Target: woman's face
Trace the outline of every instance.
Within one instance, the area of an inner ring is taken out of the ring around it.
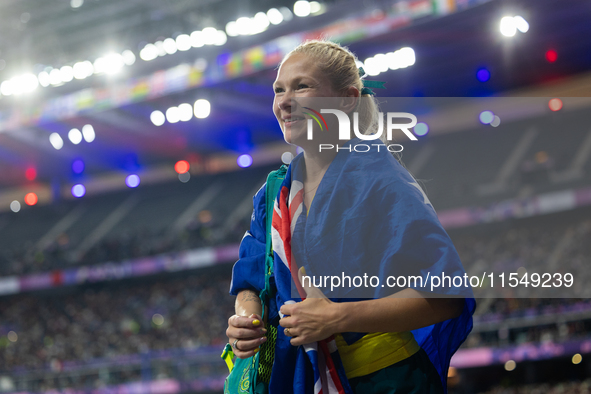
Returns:
[[[281,66],[278,72],[277,77],[273,85],[275,94],[273,106],[273,110],[284,135],[284,138],[287,143],[294,143],[296,140],[300,146],[306,134],[306,119],[302,113],[301,109],[292,107],[292,99],[306,97],[337,97],[338,93],[333,90],[328,79],[317,67],[313,59],[307,55],[301,54],[294,54],[287,59]]]

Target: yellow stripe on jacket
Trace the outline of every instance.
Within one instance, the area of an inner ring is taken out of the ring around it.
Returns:
[[[335,340],[348,379],[370,374],[407,358],[419,351],[420,347],[411,332],[390,332],[388,333],[369,333],[357,341],[350,345],[348,345],[340,334],[335,335]]]

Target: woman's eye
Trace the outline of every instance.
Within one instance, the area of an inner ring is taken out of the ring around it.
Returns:
[[[283,89],[281,88],[275,88],[274,91],[276,94],[279,93],[283,92]]]
[[[308,88],[308,85],[304,84],[299,84],[298,87],[298,89],[304,89]]]

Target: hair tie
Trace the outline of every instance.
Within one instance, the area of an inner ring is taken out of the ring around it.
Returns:
[[[375,93],[371,88],[385,89],[385,81],[372,81],[364,80],[363,78],[366,74],[365,70],[361,67],[359,67],[359,75],[362,81],[363,85],[361,92],[362,95],[366,94],[375,96]]]

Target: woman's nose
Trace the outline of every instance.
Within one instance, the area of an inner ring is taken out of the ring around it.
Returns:
[[[283,110],[284,111],[288,111],[291,109],[293,96],[290,92],[286,92],[280,96],[277,101],[279,109]]]

